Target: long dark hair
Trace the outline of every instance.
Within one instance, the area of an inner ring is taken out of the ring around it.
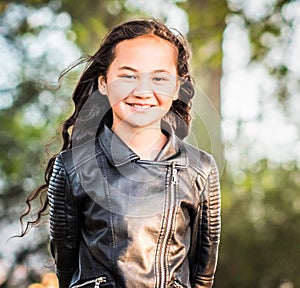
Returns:
[[[60,76],[60,80],[72,69],[79,64],[86,63],[86,66],[72,95],[74,106],[74,111],[72,115],[63,122],[62,133],[63,144],[60,151],[72,148],[75,144],[79,144],[84,142],[95,136],[95,129],[98,131],[105,123],[112,124],[112,113],[110,105],[106,97],[99,95],[98,86],[98,76],[106,76],[107,71],[115,56],[116,46],[124,40],[131,39],[147,35],[157,36],[170,42],[177,48],[177,72],[181,82],[178,99],[174,101],[164,120],[172,126],[177,136],[181,139],[187,136],[191,118],[189,113],[191,108],[191,100],[194,95],[194,86],[190,75],[188,63],[189,55],[189,50],[183,36],[177,31],[172,32],[167,26],[153,19],[140,19],[124,22],[110,30],[100,44],[100,47],[94,55],[80,59],[78,63],[65,70]],[[25,235],[31,227],[39,224],[43,215],[47,214],[48,202],[46,195],[55,160],[57,153],[49,161],[45,173],[45,184],[40,186],[29,195],[26,201],[27,209],[20,217],[22,228],[21,236]],[[30,213],[31,207],[31,202],[36,199],[40,199],[41,206],[33,220],[27,222],[26,226],[23,228],[23,219]],[[74,133],[75,124],[80,126],[80,133]],[[101,119],[100,123],[94,119]]]

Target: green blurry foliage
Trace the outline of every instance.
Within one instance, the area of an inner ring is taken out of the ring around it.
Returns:
[[[133,17],[145,16],[146,14],[133,7],[126,5],[126,0],[110,0],[96,1],[90,0],[80,1],[76,1],[76,5],[74,5],[74,1],[70,0],[61,1],[61,11],[67,11],[72,17],[73,25],[73,29],[76,34],[76,41],[85,53],[94,53],[98,48],[100,41],[109,28],[120,23],[121,22]]]
[[[43,172],[49,157],[57,152],[61,141],[56,132],[56,127],[70,111],[70,84],[73,79],[66,79],[59,90],[53,89],[58,86],[57,78],[62,68],[60,64],[61,60],[54,57],[62,57],[61,49],[56,49],[55,45],[47,45],[43,52],[48,37],[55,39],[67,34],[69,27],[59,26],[59,13],[55,14],[50,8],[44,7],[44,15],[54,22],[45,26],[44,20],[37,16],[37,8],[27,5],[10,4],[6,3],[1,6],[4,10],[0,17],[1,65],[0,112],[0,223],[1,232],[6,236],[1,238],[0,259],[0,287],[25,287],[32,281],[38,278],[40,273],[44,272],[45,266],[49,256],[47,248],[48,236],[47,217],[42,222],[39,231],[33,230],[27,238],[19,239],[7,239],[19,233],[20,229],[18,218],[25,207],[25,197],[38,185],[43,184]],[[76,49],[71,41],[65,41],[61,43],[75,55]],[[38,201],[33,208],[33,212],[40,205]]]
[[[296,163],[274,164],[269,160],[263,159],[243,171],[233,172],[229,175],[223,174],[222,187],[223,196],[222,201],[222,219],[223,223],[219,263],[215,287],[229,288],[234,287],[252,288],[277,287],[300,287],[300,280],[298,268],[300,248],[298,244],[300,237],[300,197],[299,193],[300,181],[300,170]]]
[[[277,84],[277,100],[284,112],[288,115],[289,112],[287,108],[290,96],[296,91],[291,91],[289,84],[300,89],[300,82],[294,79],[296,77],[294,71],[289,67],[285,57],[281,57],[278,64],[278,59],[270,57],[270,53],[276,46],[282,51],[289,51],[289,46],[296,34],[293,35],[295,26],[298,17],[296,13],[290,11],[297,11],[296,4],[300,1],[294,0],[281,0],[273,1],[272,5],[266,1],[266,8],[264,13],[258,13],[258,15],[249,15],[242,5],[248,1],[237,1],[229,0],[231,10],[231,14],[239,16],[248,33],[249,41],[251,45],[251,55],[249,65],[256,62],[263,63]]]

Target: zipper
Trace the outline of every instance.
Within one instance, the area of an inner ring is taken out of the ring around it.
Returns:
[[[171,183],[175,186],[177,183],[177,175],[178,177],[177,172],[177,168],[176,168],[174,163],[172,163],[172,172]]]
[[[156,284],[156,288],[166,288],[168,270],[167,259],[167,254],[166,252],[169,240],[172,233],[173,217],[175,212],[176,192],[177,180],[178,176],[177,169],[173,161],[169,167],[170,179],[170,187],[169,192],[167,195],[165,211],[165,216],[164,220],[162,224],[162,239],[160,243],[158,259],[157,267],[157,271],[158,275],[157,279],[159,279]]]
[[[84,287],[86,285],[90,284],[95,283],[94,288],[99,288],[101,284],[106,283],[107,280],[105,276],[101,276],[96,279],[87,281],[81,284],[73,286],[72,288],[77,288]]]

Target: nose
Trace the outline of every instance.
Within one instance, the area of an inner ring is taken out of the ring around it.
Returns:
[[[151,85],[151,80],[146,77],[140,77],[140,79],[138,79],[136,86],[133,92],[133,95],[140,98],[149,98],[153,96],[153,91]]]

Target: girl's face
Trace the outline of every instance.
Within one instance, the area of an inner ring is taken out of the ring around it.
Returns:
[[[100,92],[108,97],[113,113],[113,130],[120,124],[128,126],[132,128],[143,128],[155,126],[159,127],[160,121],[169,110],[173,101],[178,98],[179,83],[177,73],[177,51],[175,46],[171,43],[161,38],[153,36],[144,36],[136,38],[122,41],[116,46],[115,57],[108,69],[106,78],[102,76],[99,77],[99,88]]]

